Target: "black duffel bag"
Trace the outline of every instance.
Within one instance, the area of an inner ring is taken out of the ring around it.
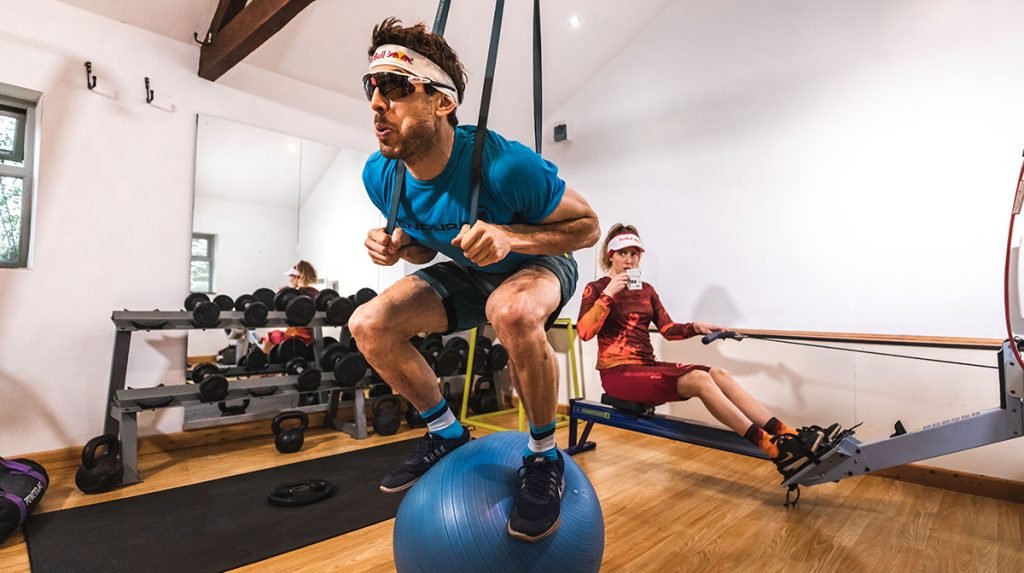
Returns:
[[[47,473],[41,464],[25,459],[10,460],[0,457],[0,542],[2,542],[21,525],[38,505],[47,489],[49,481]]]

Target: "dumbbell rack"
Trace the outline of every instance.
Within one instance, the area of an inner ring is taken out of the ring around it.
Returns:
[[[137,389],[126,389],[127,370],[132,333],[142,331],[203,330],[210,328],[253,328],[243,323],[243,311],[221,311],[219,324],[207,327],[195,326],[191,311],[124,311],[113,311],[111,318],[116,329],[107,401],[110,415],[105,418],[104,433],[121,436],[121,452],[124,474],[122,485],[129,485],[142,481],[138,469],[138,413],[145,410],[174,407],[194,406],[201,404],[198,385],[189,384]],[[341,388],[337,385],[331,372],[323,372],[320,387],[310,392],[329,392],[325,426],[344,432],[357,439],[365,439],[368,435],[362,382],[356,385],[353,400],[340,402]],[[245,399],[261,399],[250,395],[249,390],[266,390],[276,386],[277,391],[268,397],[300,393],[295,387],[298,377],[283,375],[230,382],[227,396],[222,401]],[[314,364],[317,368],[324,349],[322,329],[329,326],[323,312],[318,312],[311,322],[303,327],[312,328],[314,335]],[[284,311],[270,311],[266,324],[259,327],[288,327]],[[337,421],[337,413],[340,406],[353,407],[354,422]],[[324,409],[321,405],[294,408],[309,412]],[[156,400],[170,401],[157,407],[150,405]]]

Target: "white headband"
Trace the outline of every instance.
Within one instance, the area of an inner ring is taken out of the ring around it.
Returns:
[[[400,45],[388,44],[379,46],[369,61],[369,69],[371,73],[377,68],[384,66],[394,66],[420,77],[427,78],[436,83],[430,85],[451,99],[457,106],[459,102],[455,85],[450,76],[441,68],[422,54]],[[437,83],[452,87],[440,87]]]
[[[609,254],[627,248],[636,248],[641,251],[645,251],[639,238],[636,234],[627,233],[629,234],[621,234],[616,236],[609,241],[608,248]]]

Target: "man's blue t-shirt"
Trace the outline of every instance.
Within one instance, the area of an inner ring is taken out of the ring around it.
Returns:
[[[416,180],[407,170],[404,197],[399,206],[397,223],[413,240],[426,247],[443,253],[459,264],[492,273],[510,272],[536,256],[513,252],[501,261],[485,267],[479,267],[466,258],[461,249],[450,245],[464,223],[468,222],[471,189],[470,174],[476,126],[458,126],[455,130],[455,138],[451,157],[441,174],[429,181]],[[565,183],[557,174],[557,167],[524,145],[488,131],[484,147],[482,177],[478,206],[478,219],[493,224],[538,224],[555,210],[565,192]],[[364,166],[363,181],[370,199],[386,218],[390,208],[396,161],[383,157],[379,151],[371,155]]]

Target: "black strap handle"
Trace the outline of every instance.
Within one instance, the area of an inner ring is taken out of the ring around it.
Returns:
[[[483,87],[479,118],[473,152],[471,172],[471,191],[469,217],[467,224],[472,225],[476,223],[479,199],[479,190],[482,178],[483,151],[487,133],[487,124],[499,41],[504,4],[504,0],[497,0],[496,2]]]
[[[440,0],[438,6],[432,31],[436,34],[443,36],[445,31],[446,23],[450,6],[450,0]]]
[[[541,26],[540,0],[534,0],[533,39],[533,62],[534,72],[533,77],[534,95],[534,115],[535,151],[540,155],[542,151],[542,116],[543,98],[542,75]]]
[[[389,236],[393,233],[397,224],[398,211],[400,203],[404,197],[404,186],[406,170],[404,162],[399,158],[396,163],[390,208],[385,230]],[[436,34],[443,36],[445,29],[449,11],[451,0],[440,0],[438,6],[432,31]]]

